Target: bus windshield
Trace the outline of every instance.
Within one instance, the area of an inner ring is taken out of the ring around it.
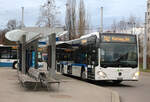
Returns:
[[[136,68],[138,65],[138,61],[137,46],[136,44],[115,43],[102,43],[101,46],[101,51],[100,53],[101,57],[100,64],[101,62],[101,67],[105,68],[110,67],[129,67]]]

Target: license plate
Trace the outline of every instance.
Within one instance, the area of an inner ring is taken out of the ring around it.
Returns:
[[[117,78],[117,80],[124,80],[122,79],[124,78],[121,77]]]

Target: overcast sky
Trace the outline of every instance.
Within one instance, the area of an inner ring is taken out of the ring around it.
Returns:
[[[146,0],[84,0],[85,2],[86,9],[88,12],[89,17],[90,15],[90,20],[91,26],[95,28],[98,27],[99,27],[100,21],[100,7],[103,6],[104,8],[104,24],[105,28],[109,28],[113,21],[114,18],[116,21],[122,18],[123,18],[127,19],[130,15],[134,15],[139,18],[142,20],[140,21],[144,21],[144,13],[146,10]],[[21,20],[21,7],[24,6],[25,8],[25,25],[28,26],[35,26],[35,24],[37,20],[39,15],[39,11],[40,5],[47,1],[45,0],[0,0],[0,28],[2,28],[6,27],[7,21],[11,19],[15,19],[19,21]],[[65,12],[65,8],[66,0],[56,0],[56,5],[61,8],[58,10],[62,13],[58,15],[59,20],[61,20],[61,23],[64,24]],[[78,1],[80,0],[76,0]]]

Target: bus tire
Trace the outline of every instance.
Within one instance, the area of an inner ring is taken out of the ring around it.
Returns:
[[[16,60],[13,64],[12,68],[15,69],[17,69],[17,64],[18,64]]]
[[[72,73],[72,66],[68,65],[67,72],[67,73],[71,75]]]
[[[113,83],[114,84],[116,85],[121,84],[122,81],[120,80],[114,80]]]
[[[83,80],[87,79],[86,78],[85,68],[83,66],[81,69],[81,79]]]

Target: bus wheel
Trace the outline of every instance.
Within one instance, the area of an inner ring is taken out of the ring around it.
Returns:
[[[17,66],[18,64],[16,60],[13,64],[12,68],[15,69],[17,69]]]
[[[81,71],[81,77],[84,81],[86,79],[86,75],[85,68],[82,68]]]
[[[121,84],[122,81],[120,80],[115,80],[112,82],[116,85]]]

